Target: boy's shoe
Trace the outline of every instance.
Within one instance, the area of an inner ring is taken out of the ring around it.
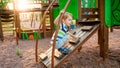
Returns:
[[[70,53],[72,51],[70,49],[66,48],[59,48],[58,51],[60,51],[62,54],[66,55]]]

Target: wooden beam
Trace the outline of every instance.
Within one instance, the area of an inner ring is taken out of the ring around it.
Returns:
[[[58,32],[60,28],[60,22],[62,18],[64,13],[61,13],[59,17],[59,18],[58,22],[57,27],[54,38],[52,51],[52,55],[51,64],[52,62],[51,68],[54,68],[54,57],[56,44],[56,39]],[[68,0],[64,8],[63,7],[63,11],[67,11],[66,10],[71,0]]]
[[[18,38],[22,37],[21,36],[21,32],[20,21],[20,17],[17,7],[18,9],[17,4],[19,3],[15,0],[13,0],[13,4],[14,12],[14,19],[15,23],[14,21],[15,25],[16,37],[16,42],[18,46]]]
[[[78,21],[79,23],[81,18],[82,20],[82,11],[81,4],[81,0],[78,0],[78,11],[79,9],[78,16]]]
[[[39,34],[40,32],[40,31],[42,27],[42,25],[43,27],[45,23],[44,22],[46,15],[51,7],[52,7],[56,0],[53,0],[47,8],[43,15],[42,20],[41,19],[40,24],[38,32]],[[38,62],[38,34],[37,35],[35,48],[35,54],[36,62]]]
[[[53,28],[54,24],[53,14],[53,10],[54,9],[50,8],[50,23],[51,33],[51,37],[54,31],[54,26]]]
[[[100,13],[100,19],[101,23],[100,24],[100,28],[98,33],[99,37],[98,35],[100,47],[100,56],[104,58],[103,59],[107,58],[108,46],[108,37],[109,33],[108,32],[108,28],[105,24],[105,19],[104,12],[105,14],[104,10],[105,6],[104,3],[105,5],[104,0],[99,0],[98,3],[99,3]]]
[[[110,32],[113,32],[113,27],[110,27]]]
[[[0,38],[2,42],[4,40],[2,28],[1,15],[0,18]]]

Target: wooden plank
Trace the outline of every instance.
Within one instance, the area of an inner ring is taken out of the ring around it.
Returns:
[[[6,19],[8,19],[14,17],[13,15],[1,15],[1,18]]]
[[[93,23],[100,23],[100,20],[97,21],[93,20],[94,21],[91,20],[89,21],[79,21],[79,23],[83,23],[81,24],[86,23],[87,24],[91,23],[95,24]]]
[[[58,65],[55,65],[55,67],[58,66],[67,59],[80,47],[83,45],[81,44],[84,44],[88,39],[89,38],[97,31],[98,27],[98,25],[95,25],[97,26],[92,29],[94,30],[92,30],[89,32],[88,32],[82,36],[79,43],[77,44],[72,52],[64,57],[64,58],[58,61],[57,62],[56,64]]]
[[[1,26],[3,27],[1,28],[14,28],[13,24],[5,24]]]
[[[71,50],[70,54],[66,55],[61,59],[54,58],[54,63],[55,61],[54,67],[56,67],[62,63],[64,61],[70,57],[78,48],[82,46],[82,44],[88,40],[88,38],[89,38],[96,32],[99,27],[99,25],[95,25],[91,31],[81,31],[83,32],[78,35],[78,33],[74,34],[80,36],[81,38],[79,43],[75,45],[73,45],[69,43],[68,43],[64,46],[68,48]],[[47,67],[50,68],[51,66],[51,58],[52,50],[52,46],[50,49],[46,51],[46,55],[49,57],[45,60],[41,62]],[[80,30],[79,32],[81,32]],[[74,31],[74,30],[73,29],[73,31]]]
[[[1,20],[1,22],[11,22],[15,20],[13,19],[3,19],[5,20]]]
[[[77,38],[83,31],[80,30],[79,33],[76,33]]]
[[[89,8],[82,8],[82,12],[88,11],[89,12],[93,11],[91,12],[95,11],[99,11],[99,9],[97,8],[91,8],[93,9]]]
[[[12,11],[14,10],[2,10],[1,12],[0,10],[0,14],[5,14],[6,15],[15,13]]]
[[[17,11],[21,13],[28,12],[38,12],[42,11],[42,12],[46,10],[46,8],[41,8],[43,9],[33,9],[21,10]]]
[[[42,62],[47,66],[49,66],[51,63],[51,59],[52,47],[46,51],[45,54],[49,57],[44,61]],[[68,46],[64,46],[70,49],[71,50],[73,50],[75,47],[74,46],[70,44],[65,44]],[[55,60],[58,60],[56,57]]]
[[[100,16],[98,15],[82,15],[82,18],[98,18]]]

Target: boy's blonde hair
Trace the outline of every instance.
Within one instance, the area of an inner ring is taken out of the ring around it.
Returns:
[[[70,16],[72,17],[72,14],[68,12],[63,13],[63,15],[61,19],[61,20],[59,20],[60,16],[60,14],[58,15],[54,22],[54,24],[58,25],[58,22],[60,22],[61,24],[62,20],[65,20]]]

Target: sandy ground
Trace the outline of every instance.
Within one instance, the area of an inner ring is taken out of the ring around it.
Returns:
[[[96,32],[83,46],[81,51],[79,52],[75,52],[72,57],[71,57],[62,64],[61,63],[61,68],[120,68],[120,30],[118,29],[114,29],[114,32],[110,32],[109,41],[109,56],[105,61],[101,61],[102,58],[99,55],[99,45],[97,44],[98,40],[97,42],[98,37]],[[0,41],[0,68],[44,68],[40,65],[42,64],[37,64],[35,61],[35,40],[19,40],[19,45],[16,45],[16,43],[15,39],[11,36],[7,36],[3,42]],[[46,51],[50,46],[49,45],[50,38],[45,39],[39,40],[39,53]],[[22,52],[23,55],[21,59],[17,54],[16,56],[16,48],[19,48]]]

